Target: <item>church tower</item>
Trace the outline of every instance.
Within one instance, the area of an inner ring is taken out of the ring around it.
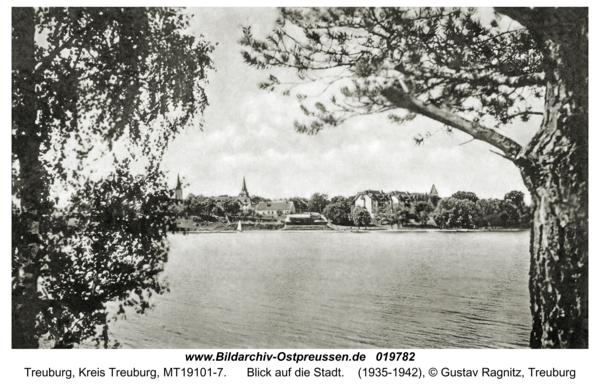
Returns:
[[[182,189],[182,187],[179,175],[178,173],[177,181],[177,185],[175,189],[175,199],[178,200],[183,200]]]
[[[434,184],[432,187],[429,195],[432,196],[439,196],[438,192]]]
[[[245,197],[250,198],[250,196],[247,189],[245,181],[245,176],[243,179],[243,184],[242,189],[239,195],[239,197]]]

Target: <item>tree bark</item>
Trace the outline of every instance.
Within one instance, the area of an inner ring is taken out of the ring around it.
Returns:
[[[35,17],[33,8],[12,8],[12,47],[13,109],[12,113],[13,127],[12,152],[14,161],[18,162],[18,178],[15,183],[17,196],[20,200],[20,214],[13,214],[12,232],[13,236],[12,257],[12,348],[35,348],[39,347],[36,326],[36,318],[41,309],[41,302],[37,292],[37,284],[42,260],[45,254],[40,235],[44,222],[52,208],[48,198],[47,174],[40,160],[40,146],[44,137],[36,124],[37,111],[36,106],[34,73],[35,69]]]
[[[557,41],[550,36],[538,33],[543,40],[545,58],[547,62],[547,82],[544,117],[540,130],[524,150],[522,159],[527,161],[520,165],[522,175],[532,197],[533,221],[531,236],[530,295],[533,324],[530,340],[531,348],[588,348],[588,26],[587,11],[578,13],[577,23],[571,21],[560,24],[557,20],[556,10],[546,9],[553,26],[552,34],[561,38]],[[543,14],[539,14],[529,21],[529,29],[547,28]],[[562,15],[574,16],[567,10],[561,10]]]

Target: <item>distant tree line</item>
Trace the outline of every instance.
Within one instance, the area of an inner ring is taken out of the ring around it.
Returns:
[[[438,228],[524,228],[529,227],[531,220],[530,208],[524,203],[524,194],[519,191],[512,191],[506,194],[503,199],[479,199],[475,193],[462,191],[458,191],[448,198],[430,197],[427,201],[417,200],[410,196],[402,197],[398,203],[392,203],[391,199],[379,205],[375,211],[375,222],[383,224],[397,224],[401,226],[433,226],[432,220]],[[371,215],[365,208],[354,205],[355,196],[336,196],[330,199],[327,194],[315,193],[308,199],[296,197],[281,199],[293,203],[297,213],[308,212],[315,212],[323,214],[333,224],[347,226],[369,226],[372,222]],[[179,216],[198,217],[206,216],[223,217],[258,217],[254,209],[243,210],[237,198],[233,197],[218,200],[200,195],[189,194],[182,204],[174,205],[175,211]],[[251,196],[253,205],[272,200],[257,196]]]
[[[210,197],[206,197],[202,195],[195,195],[190,193],[181,203],[175,204],[173,206],[173,212],[179,216],[197,217],[208,216],[224,217],[225,216],[238,216],[242,214],[242,208],[239,201],[235,198],[229,198],[225,200],[216,200]]]
[[[503,200],[497,199],[479,199],[476,194],[470,192],[458,191],[449,198],[440,199],[432,196],[428,201],[416,200],[409,196],[402,198],[397,204],[389,201],[378,206],[375,215],[375,220],[383,224],[414,225],[425,226],[432,225],[431,220],[440,228],[524,228],[529,227],[531,220],[530,208],[524,203],[524,193],[517,191],[512,191],[506,194]],[[372,219],[368,211],[362,207],[354,206],[354,197],[337,196],[330,201],[321,212],[334,224],[348,226],[365,226],[370,224]],[[320,199],[314,194],[312,202],[317,203]]]
[[[181,202],[174,203],[171,209],[177,216],[186,217],[204,217],[208,216],[217,217],[262,217],[256,212],[254,208],[243,209],[241,204],[237,197],[231,197],[223,196],[218,198],[201,195],[195,195],[191,193]],[[308,211],[308,204],[309,200],[299,197],[292,197],[294,198],[278,199],[279,200],[289,202],[293,202],[296,212],[304,212]],[[270,202],[274,200],[255,195],[250,197],[253,207],[262,202]],[[282,211],[277,211],[278,216],[282,216]]]
[[[503,200],[497,199],[478,199],[476,195],[472,193],[459,191],[448,198],[442,199],[438,205],[433,215],[435,223],[441,228],[528,228],[531,224],[531,214],[530,207],[524,203],[524,194],[519,191],[512,191],[506,194]]]

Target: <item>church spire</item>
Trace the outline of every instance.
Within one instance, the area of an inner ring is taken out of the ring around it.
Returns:
[[[176,190],[181,190],[182,188],[181,186],[180,177],[178,173],[177,179],[177,183]]]
[[[250,196],[247,189],[245,179],[245,175],[243,178],[243,184],[242,189],[239,196],[243,196],[250,197]]]
[[[175,189],[175,198],[178,200],[183,200],[182,189],[182,187],[179,175],[178,173],[177,180],[177,185]]]

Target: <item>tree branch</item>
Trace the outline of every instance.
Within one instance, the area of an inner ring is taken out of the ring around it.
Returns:
[[[49,66],[53,59],[57,57],[62,51],[62,50],[67,49],[70,44],[76,39],[80,41],[84,40],[89,32],[93,29],[95,20],[87,24],[81,32],[71,31],[71,35],[64,43],[59,46],[54,48],[47,56],[43,57],[40,61],[36,66],[34,73],[41,73]],[[96,23],[100,23],[99,21]]]
[[[525,112],[521,112],[510,115],[507,116],[506,119],[509,120],[516,117],[526,115],[524,116],[535,115],[539,115],[543,116],[543,112],[527,111],[523,111]]]
[[[412,75],[417,77],[434,78],[441,78],[459,83],[463,82],[475,85],[479,84],[488,85],[505,86],[515,88],[538,86],[545,86],[545,73],[535,73],[516,76],[509,76],[493,72],[476,74],[470,73],[462,73],[443,68],[432,71],[423,72],[417,69],[396,69],[400,72],[407,72]]]
[[[43,72],[52,61],[62,50],[67,48],[68,45],[72,42],[76,35],[72,35],[71,37],[66,40],[63,44],[55,48],[48,55],[41,59],[41,60],[35,68],[34,73],[38,73]]]
[[[497,148],[505,153],[506,157],[514,162],[516,162],[522,149],[520,145],[511,139],[500,134],[492,129],[483,126],[478,123],[467,120],[454,113],[423,102],[411,95],[406,93],[400,88],[392,86],[387,88],[382,91],[382,95],[388,99],[393,105],[399,108],[403,108],[422,115],[457,129],[470,135],[475,139],[485,142]]]

